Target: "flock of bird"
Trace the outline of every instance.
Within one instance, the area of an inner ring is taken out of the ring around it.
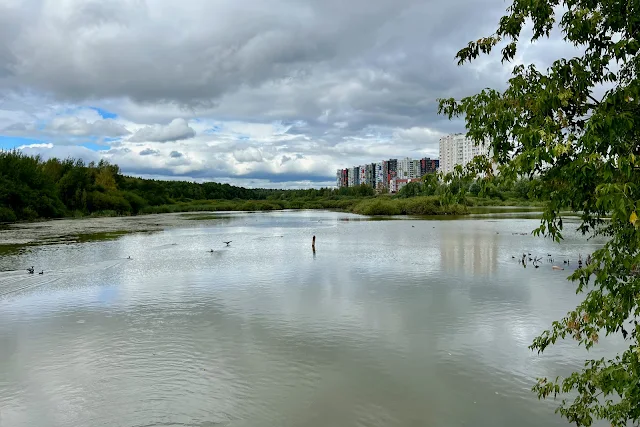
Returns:
[[[523,253],[521,257],[512,256],[512,259],[516,259],[520,262],[525,269],[527,266],[527,262],[531,262],[534,268],[539,268],[543,257],[538,257],[534,256],[530,253]],[[582,268],[583,263],[582,254],[579,254],[577,264],[578,262],[578,268]],[[588,265],[592,263],[591,255],[587,255],[583,265]],[[547,262],[554,263],[554,259],[551,254],[547,254]],[[563,265],[569,266],[571,264],[571,260],[567,258],[563,260]],[[564,267],[557,265],[553,265],[551,269],[558,270],[564,270]]]
[[[224,241],[222,242],[226,244],[226,247],[229,247],[231,242],[233,241]],[[211,249],[210,252],[213,253],[215,252],[214,249]]]
[[[31,268],[27,268],[27,272],[30,274],[34,274],[34,266],[29,267]],[[44,273],[44,271],[42,270],[37,274],[43,275]]]
[[[527,262],[531,262],[534,268],[539,268],[543,257],[536,257],[529,253],[523,253],[521,257],[512,256],[512,259],[517,259],[525,269],[527,266]],[[583,264],[582,255],[579,253],[578,262],[578,268],[582,268]],[[591,255],[587,255],[584,263],[588,266],[591,262]],[[555,262],[551,254],[547,254],[547,262],[551,263]],[[554,264],[551,269],[558,270],[564,270],[564,268]],[[563,264],[569,266],[572,260],[568,259],[563,259]],[[34,266],[27,268],[28,274],[34,274]],[[232,241],[223,241],[226,245],[228,248],[232,242]],[[43,275],[45,271],[41,270],[38,274]],[[314,235],[313,244],[315,250],[315,237]],[[522,234],[526,235],[528,233],[511,233],[514,234]],[[214,249],[210,249],[211,253],[215,252]],[[131,255],[126,259],[132,260]]]

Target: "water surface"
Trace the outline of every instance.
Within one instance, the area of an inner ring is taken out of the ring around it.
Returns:
[[[579,302],[572,284],[564,280],[570,271],[554,271],[546,261],[541,268],[522,267],[511,256],[553,254],[556,264],[592,251],[598,244],[570,234],[562,245],[527,235],[539,222],[532,219],[502,219],[365,221],[355,215],[315,212],[238,213],[160,232],[132,234],[108,241],[40,246],[0,257],[0,270],[17,270],[0,272],[0,426],[313,426],[563,426],[568,424],[553,413],[554,403],[540,401],[529,391],[537,376],[566,374],[581,365],[587,353],[563,342],[540,357],[526,349],[535,336]],[[590,355],[598,358],[617,349],[605,339]],[[45,274],[27,275],[23,268],[33,265]],[[313,234],[317,236],[315,255],[310,245]]]

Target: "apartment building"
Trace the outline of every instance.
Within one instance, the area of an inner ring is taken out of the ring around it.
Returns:
[[[475,156],[482,155],[489,155],[490,153],[488,142],[478,146],[470,139],[463,134],[459,133],[441,137],[439,144],[439,171],[446,173],[453,172],[456,165],[466,166]]]
[[[352,187],[364,184],[370,186],[379,192],[388,191],[395,193],[400,188],[408,182],[419,180],[427,173],[434,173],[438,170],[439,161],[436,159],[433,160],[427,157],[420,159],[411,159],[407,157],[403,159],[391,159],[373,163],[337,170],[336,183],[338,187]],[[396,179],[392,187],[391,181]]]

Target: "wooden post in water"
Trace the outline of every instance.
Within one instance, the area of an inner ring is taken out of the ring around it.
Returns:
[[[316,236],[314,235],[312,239],[312,249],[314,253],[315,251],[315,244]]]

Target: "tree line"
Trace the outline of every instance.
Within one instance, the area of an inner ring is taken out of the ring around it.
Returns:
[[[420,196],[439,196],[444,204],[457,203],[467,205],[488,204],[503,204],[520,205],[539,202],[545,199],[544,189],[539,178],[520,177],[515,179],[498,176],[487,178],[476,178],[472,172],[474,164],[470,164],[468,168],[459,168],[455,173],[445,174],[426,174],[420,182],[411,182],[402,187],[396,196],[400,198],[408,198]]]
[[[251,189],[213,182],[199,183],[183,181],[167,181],[137,178],[123,175],[118,166],[105,161],[86,163],[79,159],[68,158],[63,160],[55,158],[45,160],[38,156],[28,156],[17,150],[0,152],[0,222],[99,214],[128,215],[159,211],[153,207],[190,203],[200,200],[285,200],[312,200],[322,198],[355,198],[373,196],[374,190],[365,186],[335,189],[328,188],[300,190]]]
[[[450,178],[434,174],[426,175],[422,182],[409,183],[395,196],[379,194],[378,198],[399,199],[422,197],[421,208],[405,209],[406,203],[400,201],[380,204],[360,203],[362,199],[373,199],[377,194],[372,187],[364,185],[353,187],[283,190],[273,189],[252,189],[213,182],[202,183],[145,179],[123,175],[118,166],[105,161],[86,163],[79,159],[68,158],[63,160],[55,158],[44,160],[38,156],[29,156],[16,151],[0,151],[0,223],[43,218],[78,217],[91,215],[108,216],[205,210],[333,209],[361,212],[380,212],[391,212],[449,212],[445,208],[453,205],[496,204],[504,203],[519,204],[533,200],[531,193],[535,180],[503,181],[499,179],[481,186],[481,182],[472,180],[462,173]],[[436,197],[427,200],[425,196]]]

